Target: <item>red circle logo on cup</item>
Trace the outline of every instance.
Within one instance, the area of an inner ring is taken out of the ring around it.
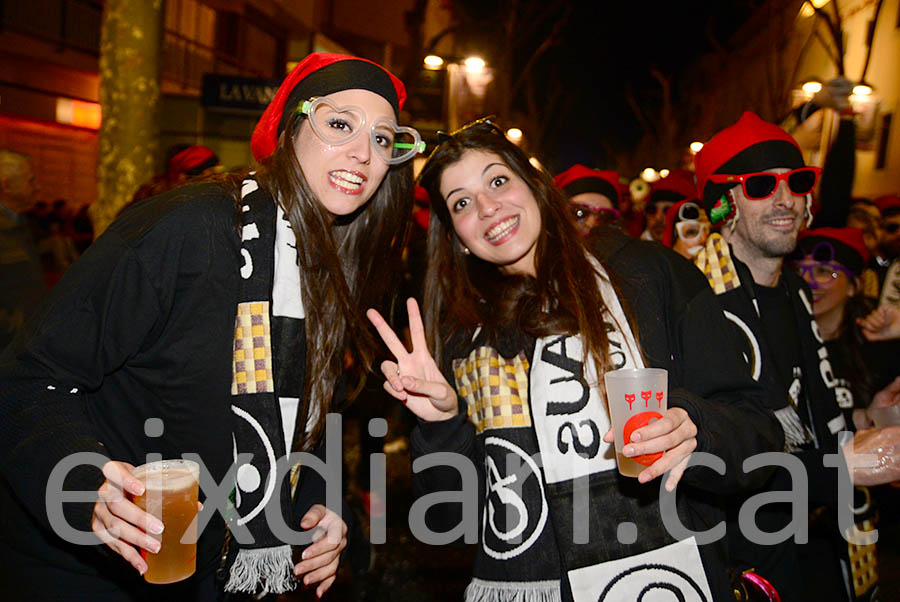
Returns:
[[[654,411],[646,411],[633,416],[624,424],[624,440],[625,444],[630,443],[632,433],[636,430],[650,423],[651,421],[661,419],[663,415]],[[636,462],[645,466],[649,466],[663,455],[663,451],[639,456],[631,458]]]

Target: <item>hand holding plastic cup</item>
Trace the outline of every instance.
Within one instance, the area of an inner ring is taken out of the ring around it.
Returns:
[[[196,557],[199,465],[195,462],[181,459],[154,462],[134,468],[133,476],[146,485],[144,495],[132,497],[133,502],[141,509],[162,521],[165,530],[159,535],[149,534],[162,543],[157,555],[141,549],[142,556],[148,567],[144,578],[148,583],[163,584],[177,582],[189,577],[196,571]]]
[[[626,369],[607,372],[604,377],[615,445],[618,469],[623,476],[636,477],[646,468],[662,456],[662,452],[629,458],[623,455],[622,450],[631,440],[631,435],[634,431],[663,417],[667,410],[667,370],[658,368],[644,368],[642,369]]]

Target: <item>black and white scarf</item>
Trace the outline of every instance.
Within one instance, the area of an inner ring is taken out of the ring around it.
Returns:
[[[486,488],[479,545],[472,580],[466,592],[466,602],[559,602],[565,588],[576,602],[639,599],[642,591],[662,581],[692,602],[712,602],[711,594],[696,543],[691,539],[676,542],[661,529],[658,507],[621,490],[613,445],[601,441],[610,424],[603,398],[604,390],[578,335],[557,335],[537,339],[531,359],[520,350],[507,359],[495,348],[478,345],[466,357],[452,362],[458,394],[466,401],[485,456]],[[609,334],[610,356],[615,368],[644,368],[644,363],[625,314],[602,266],[594,263],[607,312],[603,318]],[[617,542],[617,523],[627,520],[637,525],[638,540],[629,545]],[[589,504],[580,520],[572,512],[583,499]],[[657,486],[640,486],[630,478],[625,487],[650,487],[643,492],[655,494]],[[579,498],[578,490],[589,494]]]
[[[241,183],[241,290],[236,312],[232,392],[234,458],[238,461],[238,454],[252,454],[252,459],[238,467],[234,492],[234,523],[248,529],[254,540],[252,545],[240,545],[225,590],[231,592],[281,593],[295,588],[291,548],[274,536],[267,521],[265,507],[277,503],[285,520],[291,518],[291,492],[289,479],[278,480],[277,461],[291,450],[303,381],[303,361],[297,361],[297,353],[305,353],[303,308],[295,236],[281,208],[268,193],[251,177]],[[289,364],[280,360],[294,353],[294,360]]]

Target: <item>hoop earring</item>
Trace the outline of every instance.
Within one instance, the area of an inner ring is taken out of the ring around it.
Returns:
[[[806,226],[808,229],[811,225],[813,220],[813,216],[811,210],[812,200],[812,196],[810,192],[809,194],[805,195],[805,214],[804,218],[806,221]]]

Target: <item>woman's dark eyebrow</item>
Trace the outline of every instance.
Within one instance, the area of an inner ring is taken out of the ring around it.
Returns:
[[[493,163],[489,164],[483,169],[482,174],[483,176],[492,166],[498,166],[505,167],[505,164],[498,162]],[[445,195],[445,198],[448,199],[455,193],[464,189],[460,187],[452,190]]]

